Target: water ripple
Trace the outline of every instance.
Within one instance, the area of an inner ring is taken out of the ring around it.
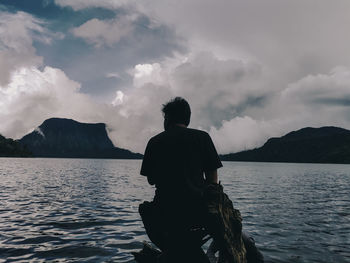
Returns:
[[[145,178],[139,176],[140,161],[116,160],[44,159],[10,159],[2,158],[0,162],[0,262],[134,262],[130,252],[141,249],[143,240],[147,240],[137,209],[142,200],[152,200],[154,189],[147,184]],[[245,230],[254,236],[258,246],[263,252],[267,262],[350,262],[350,166],[344,165],[275,164],[255,163],[224,163],[224,168],[219,170],[221,182],[235,205],[242,213]]]

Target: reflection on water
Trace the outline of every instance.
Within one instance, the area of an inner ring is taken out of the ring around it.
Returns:
[[[144,178],[137,176],[139,169],[140,161],[93,160],[35,159],[5,159],[1,161],[0,207],[0,258],[7,258],[9,262],[28,262],[30,258],[43,262],[58,260],[64,262],[76,262],[80,261],[89,262],[104,262],[115,259],[115,262],[130,262],[130,250],[142,247],[140,242],[146,238],[143,231],[137,211],[138,204],[144,199],[151,199],[152,189],[145,184]]]
[[[138,204],[144,200],[150,200],[153,195],[153,188],[147,185],[145,178],[139,176],[140,161],[130,160],[39,159],[6,159],[0,159],[0,262],[133,262],[130,252],[141,248],[143,240],[147,240],[137,210]],[[268,262],[350,262],[350,165],[280,164],[256,163],[225,163],[220,171],[220,178],[227,192],[237,208],[241,210],[244,221],[244,229],[253,235]]]

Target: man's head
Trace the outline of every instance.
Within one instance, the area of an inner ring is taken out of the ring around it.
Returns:
[[[176,97],[165,104],[163,104],[162,113],[163,111],[164,119],[164,127],[166,130],[169,126],[178,124],[182,124],[186,126],[188,126],[190,122],[191,111],[188,102],[184,99],[180,97]]]

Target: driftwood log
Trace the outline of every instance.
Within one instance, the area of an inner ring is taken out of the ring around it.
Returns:
[[[142,251],[137,252],[133,252],[136,262],[141,263],[164,263],[168,262],[164,254],[162,258],[162,252],[155,248],[146,242],[144,242]],[[244,231],[242,235],[243,240],[247,253],[247,263],[264,263],[264,258],[262,254],[258,249],[255,244],[255,242],[253,238],[246,233]],[[212,241],[206,253],[207,259],[208,257],[208,262],[213,263],[218,263],[219,258],[215,255],[218,250],[215,245],[214,241]],[[186,254],[185,256],[180,250],[179,253],[182,253],[182,257],[186,258]],[[209,239],[204,239],[203,242],[208,240]]]
[[[224,192],[221,184],[209,184],[205,189],[203,193],[203,199],[205,206],[203,213],[204,219],[201,226],[196,228],[174,228],[174,222],[170,223],[164,220],[159,208],[155,202],[143,202],[139,207],[139,211],[147,234],[150,239],[160,250],[154,248],[146,243],[141,251],[133,253],[136,261],[140,263],[228,263],[260,263],[264,262],[262,255],[256,247],[254,239],[246,235],[242,231],[242,218],[239,210],[235,209],[232,202]],[[213,242],[209,247],[206,255],[201,247],[208,241],[207,235],[213,238]],[[219,250],[219,255],[218,260],[214,255]]]
[[[202,250],[196,252],[189,255],[184,247],[184,251],[177,251],[179,250],[174,251],[162,252],[148,244],[149,243],[144,242],[143,249],[138,252],[132,252],[137,263],[143,263],[181,263],[195,263],[193,262],[200,263],[218,263],[217,258],[215,258],[215,251],[210,251],[212,252],[210,256],[208,255],[211,245],[208,250],[207,255],[204,254]]]

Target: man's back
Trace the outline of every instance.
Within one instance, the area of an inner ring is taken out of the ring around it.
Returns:
[[[201,201],[201,193],[205,184],[204,172],[214,170],[222,166],[214,146],[209,135],[205,132],[198,130],[186,128],[179,126],[174,126],[157,135],[150,140],[147,146],[145,153],[141,170],[141,174],[147,176],[151,183],[156,185],[156,193],[155,200],[166,214],[172,214],[172,217],[181,217],[178,213],[187,214],[187,218],[191,214],[197,214]]]

